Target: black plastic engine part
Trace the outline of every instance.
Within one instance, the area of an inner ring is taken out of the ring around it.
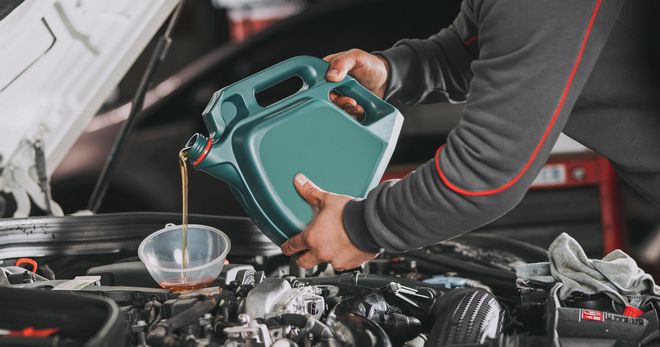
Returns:
[[[148,287],[158,288],[160,286],[152,278],[143,262],[139,261],[134,261],[130,262],[124,262],[94,267],[87,270],[86,275],[91,276],[97,275],[101,277],[101,284],[109,286],[118,285],[125,286]]]
[[[315,285],[322,284],[341,284],[359,286],[374,289],[381,289],[393,281],[405,286],[417,289],[421,287],[428,288],[428,285],[419,281],[402,278],[372,274],[365,274],[353,272],[354,273],[346,273],[338,276],[316,277],[310,277],[297,279],[298,282],[305,284]],[[440,293],[445,290],[437,288],[432,288],[435,292]]]
[[[41,281],[47,280],[46,278],[24,268],[19,266],[5,266],[0,269],[4,274],[9,284],[26,284]]]
[[[660,303],[651,301],[647,306],[645,313],[640,317],[646,319],[649,323],[647,329],[643,338],[641,342],[642,346],[646,346],[649,347],[653,346],[657,347],[660,346]]]
[[[289,325],[297,327],[301,329],[301,333],[299,335],[303,336],[310,334],[319,339],[323,346],[340,346],[333,334],[333,331],[325,324],[311,316],[296,314],[283,314],[281,315],[270,319],[270,321],[279,324]],[[354,346],[361,346],[359,343]]]
[[[170,318],[163,322],[159,323],[156,327],[151,330],[147,336],[147,341],[150,345],[157,346],[171,346],[176,345],[178,338],[170,333],[175,330],[190,324],[215,308],[223,294],[222,294],[209,297],[205,300],[197,302],[189,308]]]
[[[392,312],[390,306],[386,301],[382,294],[372,291],[365,293],[357,290],[356,293],[344,298],[334,307],[332,311],[335,315],[340,316],[350,314],[357,314],[370,319]]]
[[[543,335],[545,328],[545,326],[540,318],[544,316],[548,295],[547,291],[538,288],[524,287],[519,290],[520,300],[516,308],[516,313],[518,321],[525,322],[524,330],[535,335]],[[504,333],[507,333],[506,328]]]
[[[297,279],[297,281],[304,284],[317,285],[325,284],[339,286],[341,295],[345,292],[351,292],[351,296],[360,300],[370,292],[366,291],[361,294],[358,293],[359,288],[365,288],[381,290],[394,282],[399,285],[404,286],[417,291],[424,296],[428,297],[429,299],[414,298],[413,301],[418,301],[418,307],[406,304],[402,299],[394,304],[401,304],[405,314],[418,318],[422,321],[433,320],[435,303],[438,297],[442,296],[446,289],[437,288],[419,281],[395,277],[370,274],[361,274],[356,272],[351,274],[348,273],[336,276]],[[388,300],[395,300],[394,296],[387,293],[389,297]],[[354,310],[349,312],[356,313]]]
[[[38,271],[37,273],[45,278],[47,278],[49,280],[54,280],[55,278],[55,274],[48,264],[44,264],[40,266],[39,265]]]
[[[571,340],[583,338],[606,340],[601,342],[608,345],[621,347],[628,346],[638,346],[643,337],[649,323],[645,318],[639,318],[627,317],[623,315],[595,310],[562,307],[557,309],[557,332],[563,345]]]
[[[432,269],[432,273],[442,273],[448,271],[455,271],[465,275],[473,275],[468,277],[476,278],[485,283],[490,279],[507,282],[510,283],[511,288],[515,288],[516,275],[512,272],[493,268],[459,259],[442,254],[432,253],[427,253],[423,251],[413,251],[408,254],[409,257],[424,261],[435,265]],[[422,263],[417,264],[421,267]]]
[[[163,303],[161,310],[161,318],[168,319],[177,315],[190,308],[199,302],[199,299],[192,297],[191,298],[175,299],[171,299]]]
[[[128,342],[123,320],[119,309],[115,303],[102,297],[85,296],[53,291],[30,290],[11,288],[0,288],[0,329],[19,330],[29,327],[37,329],[58,328],[57,339],[61,340],[59,345],[104,346],[126,346]],[[38,345],[34,339],[27,340],[18,337],[10,339],[0,338],[0,346]]]
[[[388,336],[382,328],[374,322],[362,316],[354,314],[348,314],[337,317],[333,329],[339,340],[342,344],[350,346],[379,347],[391,347],[392,345]]]
[[[406,341],[411,340],[417,336],[422,332],[423,328],[422,322],[417,318],[404,315],[404,314],[398,313],[384,314],[378,322],[388,334],[394,345],[402,345]]]
[[[155,299],[162,302],[172,298],[176,298],[178,294],[173,294],[168,290],[160,288],[129,287],[125,286],[89,286],[76,291],[78,293],[92,294],[102,296],[112,300],[121,306],[126,305],[137,307],[142,305]],[[17,288],[43,289],[51,289],[63,283],[67,280],[54,280],[50,281],[43,281],[14,286]]]
[[[446,346],[460,345],[460,346],[485,344],[498,338],[501,332],[503,314],[503,310],[494,296],[485,290],[473,288],[466,288],[448,292],[438,300],[436,307],[437,317],[432,329],[425,347]]]
[[[562,301],[563,304],[568,307],[588,309],[604,311],[609,311],[613,310],[614,306],[612,299],[607,296],[607,295],[600,293],[592,295],[588,295],[578,292],[574,292],[570,297]]]

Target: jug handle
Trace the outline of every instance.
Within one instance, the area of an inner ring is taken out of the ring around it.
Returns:
[[[335,90],[342,94],[352,97],[365,109],[366,117],[362,124],[367,126],[397,111],[394,107],[377,96],[360,84],[348,74],[341,82],[330,82],[326,80],[325,76],[330,64],[320,58],[309,56],[296,56],[261,71],[227,88],[223,100],[229,100],[236,94],[241,95],[250,114],[261,111],[266,108],[258,104],[255,95],[288,79],[297,76],[301,78],[303,82],[301,90],[278,101],[266,107],[270,107],[290,98],[298,98],[305,94],[328,100],[330,91]]]
[[[232,85],[226,88],[225,100],[229,99],[235,94],[241,95],[244,99],[245,105],[251,114],[258,112],[264,109],[257,101],[255,95],[288,79],[296,76],[301,78],[303,82],[301,90],[280,100],[281,101],[298,95],[302,91],[312,88],[326,81],[325,76],[329,64],[320,58],[309,56],[296,56],[267,68]]]
[[[243,118],[257,113],[269,107],[275,106],[288,99],[304,97],[305,95],[328,101],[329,94],[333,89],[340,93],[354,98],[365,110],[365,119],[359,123],[368,128],[373,128],[379,120],[398,111],[391,105],[376,96],[350,76],[339,82],[328,82],[325,77],[329,64],[320,58],[309,56],[296,56],[272,66],[220,90],[215,94],[203,114],[207,128],[214,141],[218,141],[228,124],[236,118]],[[303,82],[301,90],[278,101],[266,107],[262,107],[256,100],[256,94],[296,76],[301,78]]]
[[[204,120],[212,138],[217,141],[229,123],[236,118],[243,118],[257,113],[265,109],[256,101],[256,94],[296,76],[301,78],[303,82],[301,90],[280,100],[269,107],[279,103],[290,98],[300,96],[301,93],[326,81],[325,74],[328,68],[328,63],[319,58],[310,56],[296,56],[272,66],[230,85],[215,93],[203,113]]]
[[[393,136],[398,136],[400,130],[403,122],[403,116],[395,107],[378,97],[351,77],[347,76],[345,79],[337,83],[326,83],[319,87],[309,91],[313,97],[320,98],[328,98],[331,91],[335,91],[340,94],[354,98],[365,110],[364,117],[361,121],[346,113],[346,116],[367,129],[376,136],[389,143],[393,141]],[[335,107],[341,110],[337,105],[331,104]]]
[[[348,96],[356,100],[356,102],[364,108],[365,116],[363,120],[358,122],[362,125],[367,127],[381,119],[399,111],[396,108],[383,100],[374,94],[350,76],[347,76],[345,79],[337,83],[329,83],[323,88],[319,88],[316,92],[322,94],[327,98],[331,91],[335,91],[342,95]],[[314,95],[320,98],[321,95]]]

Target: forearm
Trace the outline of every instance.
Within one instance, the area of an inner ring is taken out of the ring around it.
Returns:
[[[525,189],[520,186],[503,194],[483,199],[475,199],[457,194],[446,187],[438,177],[435,160],[431,160],[400,181],[387,181],[371,191],[366,199],[349,202],[344,211],[344,225],[349,237],[358,248],[373,252],[381,250],[397,253],[438,242],[475,229],[499,217],[516,204],[524,194]]]

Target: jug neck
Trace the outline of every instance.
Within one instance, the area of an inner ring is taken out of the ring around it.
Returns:
[[[188,149],[188,159],[190,163],[194,166],[199,165],[206,157],[210,151],[213,144],[212,138],[207,138],[203,135],[197,133],[191,137],[186,145]]]
[[[235,166],[235,160],[231,151],[231,146],[228,144],[221,146],[214,145],[213,140],[206,137],[200,134],[196,134],[191,137],[186,146],[188,149],[188,160],[195,169],[202,171],[226,182],[235,187],[242,187],[242,179]]]

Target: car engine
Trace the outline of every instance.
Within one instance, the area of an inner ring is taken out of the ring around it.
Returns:
[[[115,339],[120,339],[132,346],[381,346],[423,346],[434,324],[442,325],[442,331],[454,331],[455,336],[431,336],[436,339],[451,339],[456,342],[484,343],[498,338],[502,328],[504,313],[497,299],[484,288],[449,289],[406,278],[362,273],[358,271],[336,275],[302,278],[285,277],[281,278],[267,277],[249,265],[228,265],[218,286],[175,294],[163,289],[138,287],[89,285],[79,289],[60,289],[73,282],[64,280],[45,280],[38,275],[11,267],[2,268],[13,282],[24,282],[10,286],[56,294],[66,291],[80,295],[97,295],[111,300],[121,312],[124,329]]]
[[[500,237],[474,234],[402,255],[382,255],[362,268],[338,273],[328,266],[320,266],[313,272],[302,271],[281,255],[230,258],[218,279],[210,287],[177,293],[158,287],[149,276],[143,263],[129,257],[102,264],[94,264],[108,259],[97,260],[82,274],[69,279],[55,279],[55,274],[64,266],[63,260],[53,257],[37,258],[38,270],[30,263],[7,259],[0,262],[0,303],[5,313],[0,321],[0,346],[32,345],[55,346],[228,346],[236,347],[299,346],[505,346],[549,345],[657,346],[660,334],[656,307],[638,318],[620,315],[605,296],[581,296],[560,304],[555,294],[557,287],[517,281],[513,268],[517,265],[543,259],[543,249]],[[597,326],[580,317],[601,317]]]

